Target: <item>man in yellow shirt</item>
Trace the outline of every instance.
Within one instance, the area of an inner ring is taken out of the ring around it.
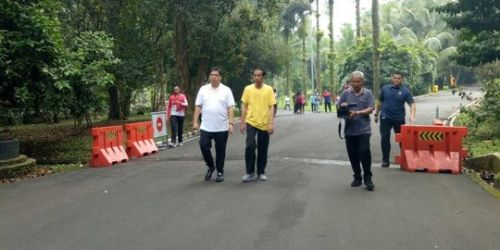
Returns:
[[[247,132],[245,153],[246,173],[242,178],[243,182],[249,182],[257,179],[261,181],[266,181],[265,169],[267,162],[267,158],[270,135],[274,132],[274,106],[276,102],[272,87],[264,83],[264,78],[266,73],[262,68],[256,67],[253,72],[253,83],[245,87],[241,100],[242,104],[240,126],[241,134]],[[257,158],[257,176],[255,173],[255,159]],[[255,151],[257,148],[257,157]]]

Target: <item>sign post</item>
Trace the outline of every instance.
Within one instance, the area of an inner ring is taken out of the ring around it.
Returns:
[[[155,141],[156,141],[159,146],[163,146],[168,140],[167,127],[166,118],[166,114],[165,110],[160,112],[151,112],[152,118],[153,136]]]

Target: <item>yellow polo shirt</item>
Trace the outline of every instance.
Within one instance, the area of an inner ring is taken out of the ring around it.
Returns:
[[[247,113],[245,119],[247,123],[260,130],[267,131],[271,114],[268,109],[276,103],[274,93],[272,87],[264,83],[261,88],[256,88],[254,84],[250,84],[245,87],[241,100],[243,103],[248,105]]]

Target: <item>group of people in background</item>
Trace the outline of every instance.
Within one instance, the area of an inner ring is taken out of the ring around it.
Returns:
[[[318,92],[316,92],[309,97],[309,102],[311,106],[311,112],[316,113],[320,113],[321,104],[323,101],[324,107],[324,112],[332,112],[332,105],[336,98],[337,97],[332,95],[328,90],[324,90],[322,95],[320,96]],[[305,107],[308,103],[306,97],[302,91],[297,91],[292,97],[294,104],[294,114],[300,115],[305,113]],[[289,96],[285,96],[284,101],[285,101],[284,110],[291,110],[291,105],[290,107],[291,100]]]
[[[415,121],[416,106],[410,91],[403,83],[403,74],[396,72],[392,74],[391,83],[382,87],[376,104],[372,92],[364,87],[364,74],[360,71],[353,71],[350,77],[338,99],[327,90],[323,90],[321,98],[317,92],[309,97],[313,112],[319,112],[320,104],[322,98],[325,112],[332,112],[332,105],[334,101],[338,108],[347,108],[349,114],[346,122],[345,137],[347,152],[353,172],[353,179],[351,186],[356,187],[365,184],[368,190],[373,191],[375,187],[372,178],[371,166],[372,162],[370,149],[371,123],[370,115],[375,111],[374,120],[376,124],[380,121],[381,146],[382,150],[382,167],[389,167],[391,130],[398,134],[405,121],[405,102],[410,106],[410,123]],[[217,172],[216,182],[224,182],[224,172],[225,152],[229,134],[233,133],[235,101],[231,89],[220,82],[222,75],[220,68],[212,68],[209,75],[210,82],[200,88],[196,98],[193,119],[193,129],[200,130],[200,137],[199,144],[206,166],[205,181],[210,180],[214,172]],[[252,75],[253,82],[245,87],[241,99],[242,104],[240,122],[240,133],[246,134],[245,147],[245,173],[242,178],[243,183],[258,180],[266,181],[267,177],[265,173],[270,137],[274,132],[274,119],[276,114],[277,104],[276,100],[277,96],[276,90],[263,82],[267,72],[258,66],[253,70]],[[186,96],[180,92],[179,88],[175,87],[167,106],[167,117],[171,125],[171,134],[170,147],[183,146],[182,130],[186,108],[188,104]],[[302,91],[298,91],[291,99],[285,95],[285,109],[290,111],[293,100],[295,114],[303,114],[306,98]],[[215,161],[211,151],[213,141],[215,145]],[[203,112],[203,118],[199,124],[200,116]]]

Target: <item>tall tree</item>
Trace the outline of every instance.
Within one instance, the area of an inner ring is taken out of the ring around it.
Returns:
[[[329,13],[329,28],[330,50],[329,56],[330,72],[330,88],[336,89],[335,84],[336,86],[336,81],[335,62],[336,58],[334,40],[334,24],[333,20],[334,10],[334,0],[330,0],[328,1]]]
[[[356,0],[355,4],[355,8],[356,24],[356,37],[357,39],[361,38],[361,24],[360,7],[360,0]]]
[[[494,62],[500,59],[500,1],[496,0],[458,0],[447,4],[437,9],[438,11],[448,13],[450,17],[446,18],[446,22],[452,27],[460,30],[458,52],[455,58],[460,64],[468,66],[474,66]]]
[[[320,50],[320,44],[322,36],[322,32],[320,30],[320,17],[319,4],[319,0],[316,0],[316,80],[317,84],[315,87],[317,88],[314,90],[313,88],[313,92],[316,90],[320,90],[320,92],[322,88],[321,79],[321,74],[320,55],[321,57]]]
[[[381,82],[380,63],[380,49],[379,51],[380,43],[380,36],[379,13],[379,9],[378,0],[372,0],[372,25],[373,47],[373,92],[375,96],[378,96],[379,91]]]

